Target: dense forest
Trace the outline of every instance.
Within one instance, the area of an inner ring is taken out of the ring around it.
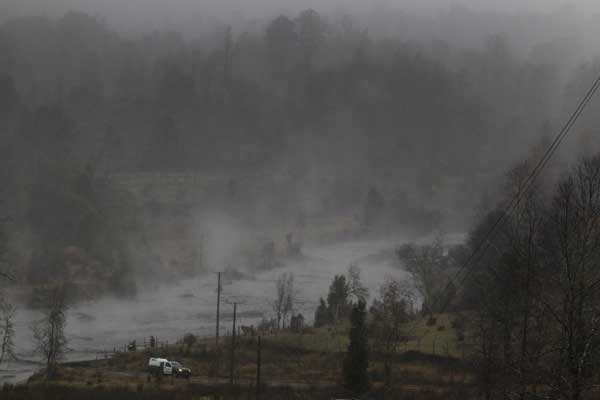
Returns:
[[[574,101],[580,97],[598,65],[579,57],[567,40],[532,42],[528,49],[503,32],[479,38],[478,45],[458,47],[437,38],[430,43],[383,32],[349,15],[322,15],[309,8],[297,14],[233,25],[213,23],[211,32],[190,36],[171,30],[146,32],[140,35],[118,32],[104,19],[73,11],[59,18],[27,17],[8,19],[0,26],[0,151],[4,252],[19,279],[38,283],[65,272],[64,264],[96,264],[95,273],[120,283],[141,256],[147,267],[158,262],[142,250],[152,237],[153,218],[162,213],[171,218],[186,218],[208,205],[228,208],[256,222],[304,226],[308,217],[347,214],[369,226],[385,219],[387,229],[463,228],[496,192],[497,181],[510,164],[543,148]],[[191,174],[207,182],[200,197],[179,189],[166,201],[150,183],[138,191],[127,190],[118,177],[157,174]],[[596,117],[593,113],[581,127],[577,139],[567,144],[573,156],[587,154],[595,149],[590,134]],[[468,10],[457,9],[450,14],[455,21]]]

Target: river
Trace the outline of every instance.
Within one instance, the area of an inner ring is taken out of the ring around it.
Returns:
[[[215,329],[217,274],[208,274],[193,279],[185,280],[173,285],[157,285],[153,287],[140,289],[135,299],[126,301],[108,297],[92,302],[78,304],[70,307],[67,314],[66,333],[69,349],[64,358],[68,361],[94,359],[101,353],[122,346],[135,339],[139,345],[152,334],[161,341],[173,342],[187,333],[203,336],[214,335]],[[324,245],[306,245],[303,250],[304,256],[301,260],[287,261],[284,267],[234,281],[224,280],[221,308],[222,316],[221,329],[224,334],[231,325],[232,302],[238,302],[239,324],[256,324],[263,317],[272,317],[271,303],[276,291],[276,278],[285,271],[293,273],[297,296],[296,309],[312,322],[315,309],[321,296],[325,296],[334,274],[345,274],[351,262],[357,264],[362,272],[362,281],[369,290],[372,298],[377,295],[378,288],[386,278],[408,279],[407,273],[398,266],[393,256],[393,249],[408,238],[394,237],[393,238],[353,241]],[[15,340],[17,360],[4,365],[0,371],[0,383],[24,381],[41,367],[33,347],[32,323],[41,316],[38,312],[19,305],[15,320]]]

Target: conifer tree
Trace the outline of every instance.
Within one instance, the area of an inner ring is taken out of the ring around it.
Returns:
[[[369,388],[369,381],[367,372],[368,366],[368,338],[366,320],[366,306],[365,302],[361,300],[354,304],[352,308],[351,318],[350,341],[343,367],[344,380],[344,384],[347,389],[353,393],[359,395],[366,392]]]

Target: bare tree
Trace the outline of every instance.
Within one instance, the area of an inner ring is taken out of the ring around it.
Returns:
[[[471,319],[471,332],[473,332],[473,341],[475,352],[472,358],[473,364],[475,368],[479,389],[484,399],[491,400],[499,383],[498,375],[500,360],[500,340],[499,336],[500,330],[500,325],[497,320],[491,312],[491,307],[482,304],[476,311]]]
[[[548,318],[539,299],[543,288],[542,263],[544,228],[547,211],[544,188],[538,183],[530,187],[528,193],[523,196],[531,170],[531,163],[526,161],[511,169],[507,175],[499,205],[482,219],[471,233],[470,244],[473,249],[484,240],[489,249],[477,258],[477,264],[466,297],[471,299],[470,307],[474,311],[470,319],[475,349],[474,361],[483,395],[487,400],[496,396],[524,399],[536,391],[536,383],[540,380],[541,372],[542,354],[547,352]],[[504,220],[497,235],[489,236],[490,227],[497,223],[500,217]],[[511,206],[513,212],[506,214],[505,210],[515,197],[521,200]]]
[[[361,271],[357,264],[352,263],[349,268],[347,276],[348,293],[356,299],[356,301],[362,301],[366,302],[369,296],[369,292],[362,282],[361,277]]]
[[[45,301],[47,308],[43,310],[44,316],[41,320],[34,324],[33,329],[34,336],[38,350],[45,361],[47,379],[53,379],[55,376],[58,362],[63,356],[67,342],[64,332],[67,306],[65,296],[65,291],[63,287],[57,287],[48,291]]]
[[[10,281],[14,279],[8,271],[8,267],[9,265],[7,257],[8,251],[8,240],[5,229],[5,226],[8,220],[8,218],[4,216],[0,216],[0,279],[4,279]],[[0,206],[4,205],[1,198],[0,197]]]
[[[410,274],[417,290],[423,299],[423,303],[422,307],[423,311],[432,316],[436,307],[440,301],[439,296],[446,280],[445,275],[445,268],[446,259],[442,240],[439,236],[432,244],[419,246],[414,244],[406,244],[400,247],[397,252],[398,257]]]
[[[525,399],[542,395],[553,398],[581,400],[592,387],[599,363],[600,339],[600,271],[597,267],[600,260],[600,157],[584,160],[557,185],[550,205],[542,187],[535,187],[505,216],[500,233],[490,239],[490,250],[480,257],[472,282],[472,289],[467,289],[467,296],[473,296],[473,330],[478,355],[476,364],[484,396],[488,399],[497,397]],[[509,199],[520,193],[529,173],[527,162],[510,171],[506,196]],[[500,207],[475,228],[471,242],[481,242],[482,235],[504,210]]]
[[[403,339],[402,324],[408,320],[409,316],[407,311],[408,299],[409,293],[399,280],[389,279],[381,286],[379,299],[375,300],[370,311],[372,317],[370,329],[371,334],[374,339],[374,347],[383,357],[385,380],[386,387],[389,389],[392,381],[392,367],[393,357]]]
[[[290,273],[286,281],[285,299],[283,309],[282,319],[284,328],[289,315],[293,313],[295,302],[294,276],[294,275]]]
[[[14,306],[6,301],[0,293],[0,366],[6,360],[10,358],[14,358],[14,344],[13,339],[15,334],[13,320],[16,310]],[[8,241],[4,228],[7,218],[0,217],[0,279],[8,280],[9,281],[13,280],[12,276],[7,271],[7,255],[8,251],[7,246]],[[2,204],[2,200],[0,200],[0,205]]]
[[[536,390],[535,384],[539,377],[541,356],[546,350],[547,342],[548,318],[539,299],[543,288],[542,271],[542,256],[545,252],[541,243],[544,236],[544,226],[547,213],[546,195],[543,180],[535,183],[529,188],[527,194],[516,205],[506,223],[503,232],[507,248],[504,258],[510,273],[511,284],[505,296],[513,299],[509,313],[511,318],[506,318],[504,332],[511,332],[503,339],[504,347],[510,346],[515,348],[504,350],[505,368],[513,377],[516,394],[519,399],[524,399],[531,392]],[[507,194],[512,197],[524,192],[532,167],[532,161],[527,161],[518,165],[509,172]]]
[[[278,276],[276,284],[276,296],[272,305],[277,319],[277,329],[285,328],[285,322],[289,314],[293,311],[295,300],[294,277],[293,273],[285,273]]]
[[[548,312],[556,326],[552,347],[556,350],[549,371],[551,378],[549,382],[553,389],[555,398],[579,400],[590,390],[598,363],[598,352],[600,348],[600,271],[598,267],[600,260],[600,156],[582,161],[571,174],[560,182],[553,203],[549,221],[547,250],[549,257],[547,267],[549,271],[544,299]]]
[[[17,309],[11,304],[0,298],[0,366],[6,360],[14,358],[14,344],[13,340],[15,335],[13,319]]]

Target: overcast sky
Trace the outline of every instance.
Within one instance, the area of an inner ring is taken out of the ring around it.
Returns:
[[[283,12],[292,12],[309,7],[324,12],[334,9],[346,9],[354,12],[367,11],[371,8],[385,6],[398,8],[413,13],[426,14],[436,14],[458,4],[465,5],[475,10],[487,10],[513,12],[527,10],[553,10],[562,5],[575,5],[581,12],[590,13],[600,12],[600,0],[573,0],[569,1],[557,0],[285,0],[0,0],[0,12],[4,18],[19,15],[43,14],[51,16],[63,13],[68,9],[77,9],[91,13],[115,18],[132,17],[138,20],[157,20],[186,18],[196,14],[226,18],[231,15],[251,17],[263,16]]]
[[[395,35],[400,33],[406,40],[418,40],[422,42],[441,37],[455,46],[462,47],[480,46],[483,42],[482,38],[499,33],[507,34],[527,54],[531,44],[578,36],[578,46],[589,55],[600,55],[600,48],[596,39],[600,31],[600,0],[361,0],[0,0],[0,23],[12,17],[38,15],[54,18],[62,16],[67,10],[78,10],[97,17],[105,17],[109,26],[122,34],[144,34],[153,30],[175,30],[187,37],[197,37],[202,33],[213,32],[215,23],[226,23],[247,30],[247,21],[257,18],[264,21],[282,14],[293,16],[303,9],[312,8],[324,15],[347,13],[357,17],[362,25],[367,25],[371,34]],[[523,12],[545,12],[550,18],[545,19],[521,17]],[[484,18],[477,13],[490,11],[505,13],[510,18],[498,18],[488,15]],[[473,13],[447,14],[453,7],[468,7]],[[399,14],[410,16],[432,17],[432,19],[402,19]],[[586,17],[587,21],[582,21],[580,17]],[[520,18],[513,18],[518,12]]]

